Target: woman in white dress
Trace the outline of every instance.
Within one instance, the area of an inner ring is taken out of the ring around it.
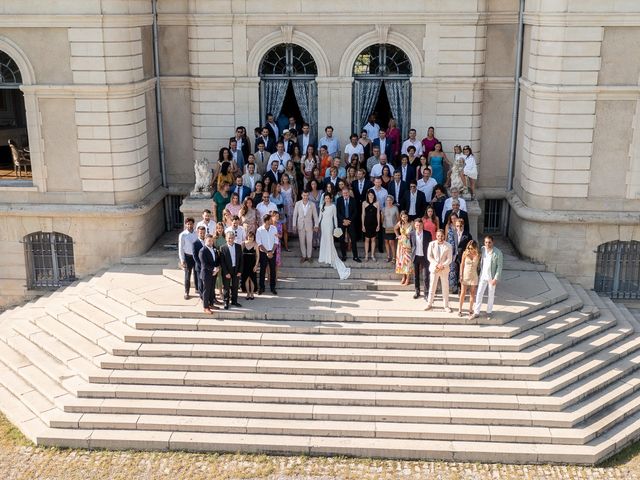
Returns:
[[[344,263],[339,258],[334,243],[334,238],[333,234],[334,230],[338,225],[337,216],[337,211],[336,207],[333,203],[331,195],[325,194],[323,197],[323,204],[320,210],[319,219],[319,223],[321,232],[319,256],[319,262],[329,264],[336,269],[341,280],[347,279],[350,275],[350,268],[346,267]]]

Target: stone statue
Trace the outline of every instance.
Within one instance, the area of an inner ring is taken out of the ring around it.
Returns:
[[[211,189],[210,185],[211,181],[211,171],[209,166],[209,162],[205,157],[195,160],[194,167],[196,182],[193,191],[191,192],[191,196],[199,196],[210,195]]]

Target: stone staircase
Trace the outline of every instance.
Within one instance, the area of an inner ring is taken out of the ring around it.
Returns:
[[[316,263],[301,268],[296,253],[284,253],[278,297],[263,295],[254,301],[240,300],[244,307],[205,316],[197,300],[182,300],[181,272],[175,269],[175,253],[157,254],[128,259],[97,275],[0,315],[0,408],[34,443],[66,447],[159,449],[443,459],[457,461],[598,463],[640,436],[640,325],[626,308],[509,256],[491,321],[484,316],[473,321],[436,310],[424,312],[424,299],[413,300],[413,288],[402,287],[385,262],[352,264],[352,278],[340,282],[333,270]]]

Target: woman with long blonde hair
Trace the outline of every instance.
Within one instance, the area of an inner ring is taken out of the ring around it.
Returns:
[[[461,289],[459,297],[459,305],[458,316],[461,317],[465,314],[462,313],[465,297],[469,292],[469,315],[473,315],[474,302],[479,281],[478,276],[478,268],[480,260],[480,255],[477,242],[474,240],[470,240],[467,245],[462,257],[460,264],[460,277]]]

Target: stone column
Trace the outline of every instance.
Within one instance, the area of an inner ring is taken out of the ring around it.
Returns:
[[[352,93],[353,78],[333,77],[335,78],[316,78],[318,94],[318,129],[317,136],[318,140],[324,136],[324,129],[327,125],[331,124],[334,128],[335,135],[339,138],[341,149],[346,144],[351,133]]]

